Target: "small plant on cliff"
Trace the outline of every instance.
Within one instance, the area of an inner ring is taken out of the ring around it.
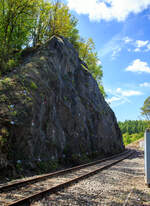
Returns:
[[[52,160],[50,161],[39,161],[37,164],[39,171],[39,172],[43,173],[41,172],[55,171],[58,167],[58,161],[56,160]]]
[[[4,145],[7,141],[8,140],[4,137],[0,135],[0,147],[3,147]]]
[[[31,81],[30,86],[30,88],[34,90],[38,88],[36,84],[34,83],[36,82]]]
[[[23,169],[22,164],[20,160],[18,160],[16,164],[17,173],[18,171],[19,173],[23,171]]]
[[[8,140],[7,139],[9,135],[9,133],[6,127],[4,127],[0,129],[0,149],[4,152],[6,152],[8,149],[8,145],[7,144]]]

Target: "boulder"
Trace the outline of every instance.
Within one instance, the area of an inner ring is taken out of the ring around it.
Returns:
[[[4,153],[2,166],[7,165],[7,160],[12,163],[19,161],[30,162],[39,161],[46,161],[78,157],[85,155],[113,154],[118,153],[124,150],[122,136],[115,117],[114,113],[108,105],[100,91],[97,83],[85,67],[83,61],[81,61],[76,51],[66,38],[54,36],[43,45],[33,49],[29,49],[22,53],[22,61],[20,65],[8,75],[4,77],[0,80],[0,154]]]

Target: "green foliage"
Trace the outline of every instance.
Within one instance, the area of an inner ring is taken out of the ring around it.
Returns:
[[[16,66],[17,62],[17,60],[13,59],[9,59],[7,63],[7,68],[10,69]]]
[[[16,50],[21,49],[23,45],[25,45],[29,40],[28,36],[29,38],[30,28],[32,27],[33,21],[33,17],[37,7],[36,6],[37,1],[33,0],[1,0],[0,3],[0,46],[1,44],[0,51],[0,68],[1,72],[5,72],[12,63],[13,62],[9,62],[10,59],[14,58]],[[8,67],[7,65],[8,62]]]
[[[97,53],[96,51],[95,53],[95,45],[92,39],[93,38],[89,38],[86,42],[84,39],[80,39],[78,43],[78,49],[80,58],[85,62],[88,68],[87,68],[88,70],[92,75],[98,83],[99,85],[100,90],[104,96],[106,95],[103,87],[101,81],[103,74],[102,67],[103,66],[99,65],[99,59]],[[82,66],[86,69],[84,65]]]
[[[143,108],[142,106],[141,109],[141,114],[146,117],[147,120],[150,120],[150,95],[144,102]]]
[[[127,133],[130,135],[130,134],[139,133],[143,132],[144,134],[145,129],[149,127],[150,125],[150,121],[140,120],[127,120],[123,122],[118,122],[119,126],[121,130],[122,134]]]
[[[34,90],[38,88],[36,84],[34,83],[36,82],[31,81],[30,86],[30,88]]]
[[[98,81],[98,85],[100,90],[102,94],[106,99],[107,95],[101,82]]]
[[[123,122],[118,122],[120,128],[123,136],[123,141],[125,145],[129,144],[143,137],[144,136],[144,132],[146,128],[148,128],[150,125],[150,121],[139,120],[135,120],[131,121],[132,120],[128,120]]]
[[[138,140],[139,139],[143,137],[143,133],[141,132],[142,133],[137,133],[129,135],[131,134],[127,133],[124,133],[123,136],[123,141],[125,145],[127,145],[133,142]]]
[[[94,78],[98,81],[102,79],[103,73],[101,67],[98,63],[99,61],[97,54],[95,51],[95,46],[93,40],[90,38],[86,41],[82,39],[80,40],[78,44],[79,44],[79,55],[82,60],[87,64],[88,68],[88,69],[92,74]]]
[[[0,81],[0,87],[6,86],[9,87],[7,86],[12,86],[13,84],[13,82],[11,78],[7,77],[1,80]]]
[[[86,41],[80,37],[77,27],[78,20],[71,14],[67,5],[58,0],[53,1],[37,0],[1,0],[0,3],[0,61],[0,70],[1,74],[5,74],[13,68],[18,64],[21,52],[23,48],[33,47],[46,42],[48,40],[54,35],[59,36],[63,36],[69,39],[79,53],[80,58],[86,63],[88,71],[90,72],[97,81],[100,89],[103,95],[105,96],[104,88],[103,88],[101,80],[103,75],[102,68],[99,64],[99,60],[98,57],[93,40],[90,38]]]
[[[49,161],[39,161],[37,164],[38,169],[41,173],[50,171],[54,171],[59,167],[58,162],[57,160],[53,160]]]
[[[21,162],[17,162],[16,165],[16,169],[18,173],[22,172],[23,170],[22,163]]]
[[[36,17],[34,22],[34,26],[31,33],[32,35],[33,44],[34,46],[39,43],[43,43],[48,40],[51,36],[56,35],[61,35],[68,38],[75,33],[74,26],[75,28],[76,22],[76,21],[72,16],[69,11],[69,8],[64,4],[58,1],[55,1],[53,4],[52,1],[46,2],[44,0],[40,0],[39,3],[38,12],[36,13]]]
[[[70,36],[68,36],[68,38],[72,44],[73,44],[75,49],[78,50],[79,48],[79,44],[78,43],[80,39],[79,32],[77,28],[76,27],[78,22],[76,18],[74,16],[70,16],[72,17],[70,18],[72,26],[73,26],[70,32]]]
[[[0,145],[1,147],[4,146],[4,145],[7,141],[8,140],[4,137],[0,135]]]
[[[0,130],[0,149],[2,150],[7,148],[4,147],[6,147],[8,140],[7,139],[9,135],[9,133],[6,127],[2,127]]]

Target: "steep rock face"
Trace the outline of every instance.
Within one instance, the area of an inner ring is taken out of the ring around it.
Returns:
[[[24,160],[49,160],[53,159],[79,157],[84,154],[92,154],[90,153],[101,154],[116,153],[122,151],[124,147],[121,134],[113,112],[105,101],[100,91],[96,82],[88,71],[82,66],[83,62],[79,59],[78,55],[72,45],[64,38],[54,37],[44,45],[37,48],[32,51],[22,53],[23,57],[22,64],[11,74],[0,81],[0,135],[1,139],[0,146],[0,157],[1,167],[7,166],[7,158],[11,161]]]

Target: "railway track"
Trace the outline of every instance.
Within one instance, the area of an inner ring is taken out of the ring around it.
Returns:
[[[106,158],[101,160],[71,168],[48,174],[39,176],[35,178],[36,177],[26,180],[21,180],[17,182],[11,183],[6,184],[0,187],[0,205],[5,206],[19,206],[24,205],[28,206],[33,200],[38,199],[42,197],[46,194],[48,194],[53,193],[74,183],[77,182],[82,179],[88,177],[101,171],[121,161],[126,158],[127,158],[135,152],[131,150],[128,150],[124,152],[123,153]]]

